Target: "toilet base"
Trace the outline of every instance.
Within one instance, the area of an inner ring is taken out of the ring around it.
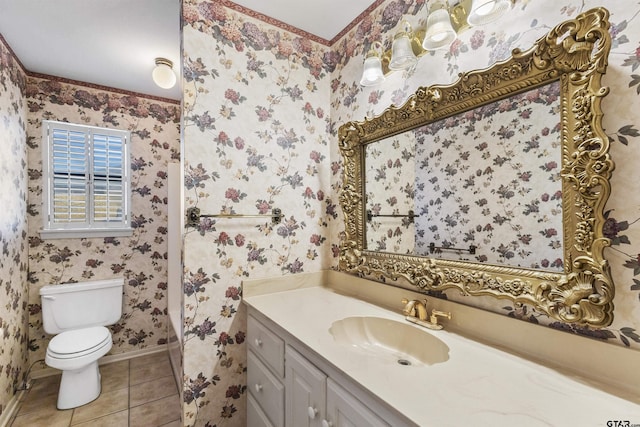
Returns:
[[[98,398],[101,392],[101,376],[99,371],[98,362],[96,361],[82,368],[75,370],[63,370],[58,396],[57,405],[58,410],[69,409],[84,405]]]

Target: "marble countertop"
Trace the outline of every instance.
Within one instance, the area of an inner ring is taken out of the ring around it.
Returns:
[[[323,286],[313,286],[245,296],[245,302],[263,314],[335,367],[419,426],[564,426],[606,426],[608,420],[629,420],[631,424],[640,423],[640,405],[605,392],[575,376],[571,376],[445,330],[433,331],[414,325],[426,334],[434,334],[449,346],[449,361],[428,366],[403,366],[394,361],[371,357],[335,341],[329,330],[335,321],[352,316],[373,316],[406,322],[400,311],[394,312]]]

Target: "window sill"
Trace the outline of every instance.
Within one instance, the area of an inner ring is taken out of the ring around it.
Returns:
[[[133,228],[97,228],[95,229],[83,229],[79,230],[59,229],[40,230],[40,236],[42,240],[59,239],[91,238],[112,237],[130,237],[133,233]]]

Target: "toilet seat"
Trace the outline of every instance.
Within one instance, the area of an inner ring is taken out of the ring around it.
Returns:
[[[106,345],[112,344],[111,335],[110,331],[103,326],[92,327],[66,331],[59,334],[52,338],[47,349],[47,355],[57,359],[64,359],[77,358],[98,351]]]

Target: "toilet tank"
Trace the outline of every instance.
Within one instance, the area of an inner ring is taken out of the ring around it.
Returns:
[[[124,278],[102,280],[43,286],[40,290],[42,308],[43,326],[46,333],[55,334],[68,330],[94,326],[104,326],[116,323],[122,315],[123,292]]]

